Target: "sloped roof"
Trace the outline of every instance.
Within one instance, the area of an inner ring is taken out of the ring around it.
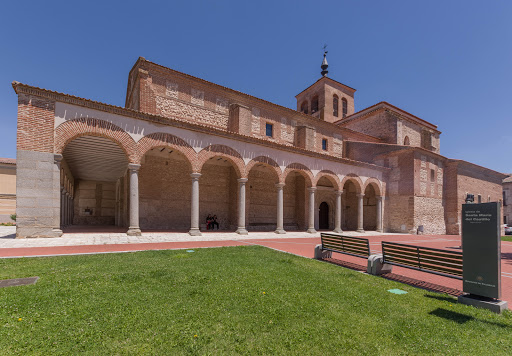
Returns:
[[[0,156],[0,164],[7,164],[16,165],[16,159],[8,158],[1,158]]]

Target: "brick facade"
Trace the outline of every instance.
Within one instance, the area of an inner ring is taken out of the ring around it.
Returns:
[[[141,230],[189,230],[194,235],[205,229],[206,215],[216,215],[221,229],[227,231],[277,230],[356,229],[414,232],[421,225],[427,233],[459,233],[461,200],[469,190],[493,200],[501,199],[501,174],[466,162],[451,160],[439,154],[439,132],[436,126],[387,103],[380,103],[354,114],[354,89],[324,76],[297,96],[297,111],[179,72],[139,58],[129,74],[125,109],[13,82],[19,99],[18,122],[18,237],[57,236],[69,225],[113,225],[129,227],[128,233],[138,234]],[[318,97],[318,110],[311,114],[311,102]],[[308,106],[308,114],[300,112],[303,102]],[[333,109],[338,99],[338,113]],[[343,100],[347,103],[344,117]]]

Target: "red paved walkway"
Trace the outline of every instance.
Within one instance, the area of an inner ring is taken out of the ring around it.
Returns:
[[[0,258],[78,254],[125,252],[147,250],[180,249],[248,245],[260,245],[306,257],[312,258],[315,245],[320,243],[320,237],[313,238],[295,238],[263,239],[187,242],[178,242],[96,245],[18,248],[0,248]],[[455,295],[462,290],[462,281],[394,266],[392,273],[388,278],[423,287]],[[460,250],[460,237],[452,235],[437,235],[433,236],[427,235],[382,235],[378,236],[368,236],[372,252],[381,252],[381,241],[392,241],[437,248]],[[512,302],[512,242],[502,242],[502,299]],[[366,260],[350,256],[338,254],[333,254],[333,262],[355,269],[366,270]]]

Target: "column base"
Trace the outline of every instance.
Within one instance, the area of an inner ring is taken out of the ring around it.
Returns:
[[[241,228],[239,227],[236,231],[237,234],[244,235],[248,235],[248,231],[244,228],[243,227]]]
[[[274,232],[277,234],[286,234],[286,231],[283,229],[276,229]]]
[[[383,229],[377,229],[376,232],[383,233]]]
[[[52,237],[61,237],[63,235],[63,231],[60,229],[52,229]]]
[[[313,234],[318,232],[313,228],[310,228],[307,230],[307,233]]]
[[[202,235],[199,229],[197,228],[192,228],[191,230],[190,228],[189,235],[192,236],[202,236]]]
[[[135,228],[129,227],[129,230],[125,233],[129,236],[141,236],[141,230],[139,228]]]
[[[341,233],[344,231],[340,228],[338,229],[334,229],[333,232],[336,233]]]
[[[366,231],[363,229],[357,229],[356,232],[360,233],[364,233]]]

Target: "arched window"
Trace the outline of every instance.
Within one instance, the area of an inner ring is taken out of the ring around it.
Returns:
[[[318,96],[314,96],[311,103],[311,113],[313,114],[317,112],[318,110],[319,105],[319,101]]]
[[[333,116],[338,117],[338,111],[339,99],[337,95],[333,95]]]
[[[348,104],[346,99],[344,98],[342,98],[342,107],[343,117],[344,119],[347,115],[348,111]]]
[[[307,101],[303,101],[301,105],[301,112],[306,113],[304,114],[308,114],[308,103]]]
[[[404,140],[404,145],[408,146],[410,145],[410,141],[408,136],[406,136]]]

